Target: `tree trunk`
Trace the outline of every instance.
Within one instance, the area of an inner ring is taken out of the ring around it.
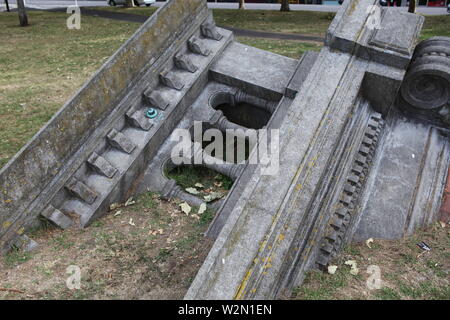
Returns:
[[[411,13],[415,13],[416,5],[416,0],[410,0],[409,5],[409,9],[407,10]]]
[[[20,26],[26,26],[28,25],[28,21],[26,12],[25,7],[23,0],[17,0],[18,13],[19,15]]]
[[[283,12],[289,12],[290,10],[290,1],[288,0],[282,0],[281,2],[281,6],[280,11]]]
[[[245,9],[245,0],[239,0],[239,9]]]
[[[126,0],[126,5],[124,6],[129,7],[134,7],[135,5],[134,4],[134,0]]]
[[[5,0],[5,1],[7,12],[11,12],[10,11],[8,0]]]

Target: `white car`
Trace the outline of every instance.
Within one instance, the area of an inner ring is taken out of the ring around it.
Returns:
[[[149,6],[155,3],[157,1],[155,0],[133,0],[134,4],[134,5],[138,6],[143,5]],[[125,5],[127,1],[125,0],[107,0],[108,4],[111,6],[121,5]]]

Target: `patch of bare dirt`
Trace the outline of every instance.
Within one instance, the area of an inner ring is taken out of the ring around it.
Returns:
[[[31,237],[41,245],[36,251],[29,253],[13,252],[0,259],[0,266],[2,270],[0,277],[0,299],[179,299],[183,297],[207,254],[212,243],[201,235],[206,229],[212,217],[212,212],[208,211],[198,215],[195,207],[189,215],[182,212],[177,201],[161,201],[156,194],[147,194],[138,198],[132,206],[116,208],[84,230],[60,230],[52,227],[35,232]],[[71,274],[65,272],[71,264],[81,268],[81,289],[69,290],[65,283]]]

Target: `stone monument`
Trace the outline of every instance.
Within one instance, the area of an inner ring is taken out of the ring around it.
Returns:
[[[226,198],[210,203],[217,212],[205,236],[215,239],[214,245],[186,295],[186,299],[272,299],[288,295],[292,288],[301,284],[306,270],[313,268],[325,268],[346,242],[370,237],[396,239],[437,220],[449,164],[448,130],[450,115],[450,39],[442,37],[428,39],[416,46],[424,18],[397,8],[380,8],[375,0],[357,0],[345,1],[330,26],[321,52],[308,52],[296,60],[244,45],[234,40],[232,32],[216,26],[205,0],[170,0],[150,17],[135,33],[0,172],[0,246],[2,253],[13,247],[31,248],[37,245],[25,232],[38,224],[42,216],[61,228],[86,227],[95,219],[106,213],[112,203],[123,202],[136,194],[148,191],[159,192],[163,198],[179,198],[198,206],[204,201],[178,187],[165,173],[176,166],[170,154],[176,144],[175,129],[195,130],[196,123],[223,131],[230,129],[279,129],[279,174],[266,174],[264,165],[245,161],[241,163],[206,163],[200,164],[230,177],[235,182]],[[190,147],[201,153],[203,148],[194,138]],[[249,156],[251,160],[261,142],[259,137]]]

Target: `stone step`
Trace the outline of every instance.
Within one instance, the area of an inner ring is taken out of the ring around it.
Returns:
[[[143,94],[144,98],[148,104],[161,110],[165,110],[169,107],[170,103],[166,98],[161,91],[155,90],[152,88],[148,88]]]
[[[195,36],[192,36],[188,41],[188,46],[191,52],[198,54],[199,54],[206,57],[210,55],[211,54],[211,50],[208,47],[206,43],[202,40]]]
[[[98,195],[96,191],[93,190],[81,181],[80,181],[74,177],[72,177],[66,185],[65,188],[73,195],[89,204],[93,204],[96,199]]]
[[[87,161],[91,168],[93,168],[96,172],[109,178],[113,178],[117,171],[117,169],[112,166],[108,161],[101,156],[94,152],[89,158]]]
[[[66,229],[73,225],[73,221],[69,217],[65,215],[59,210],[55,208],[51,205],[50,205],[40,214],[44,217],[59,227],[63,229]]]
[[[198,69],[198,68],[191,59],[188,54],[178,54],[174,56],[174,63],[177,68],[193,73],[195,73]]]
[[[126,136],[122,133],[116,130],[117,129],[113,129],[108,133],[107,137],[108,141],[113,147],[122,151],[126,153],[131,154],[136,147],[134,143]]]
[[[218,30],[216,26],[213,22],[206,22],[201,25],[201,32],[204,37],[218,41],[219,41],[224,37],[218,31]]]
[[[160,82],[164,85],[179,91],[183,89],[184,87],[184,83],[182,78],[181,75],[176,73],[172,71],[165,71],[161,73],[160,74]]]
[[[152,128],[153,124],[146,116],[144,110],[135,110],[131,109],[126,113],[126,117],[129,123],[133,126],[137,128],[139,128],[143,130],[148,131]]]

